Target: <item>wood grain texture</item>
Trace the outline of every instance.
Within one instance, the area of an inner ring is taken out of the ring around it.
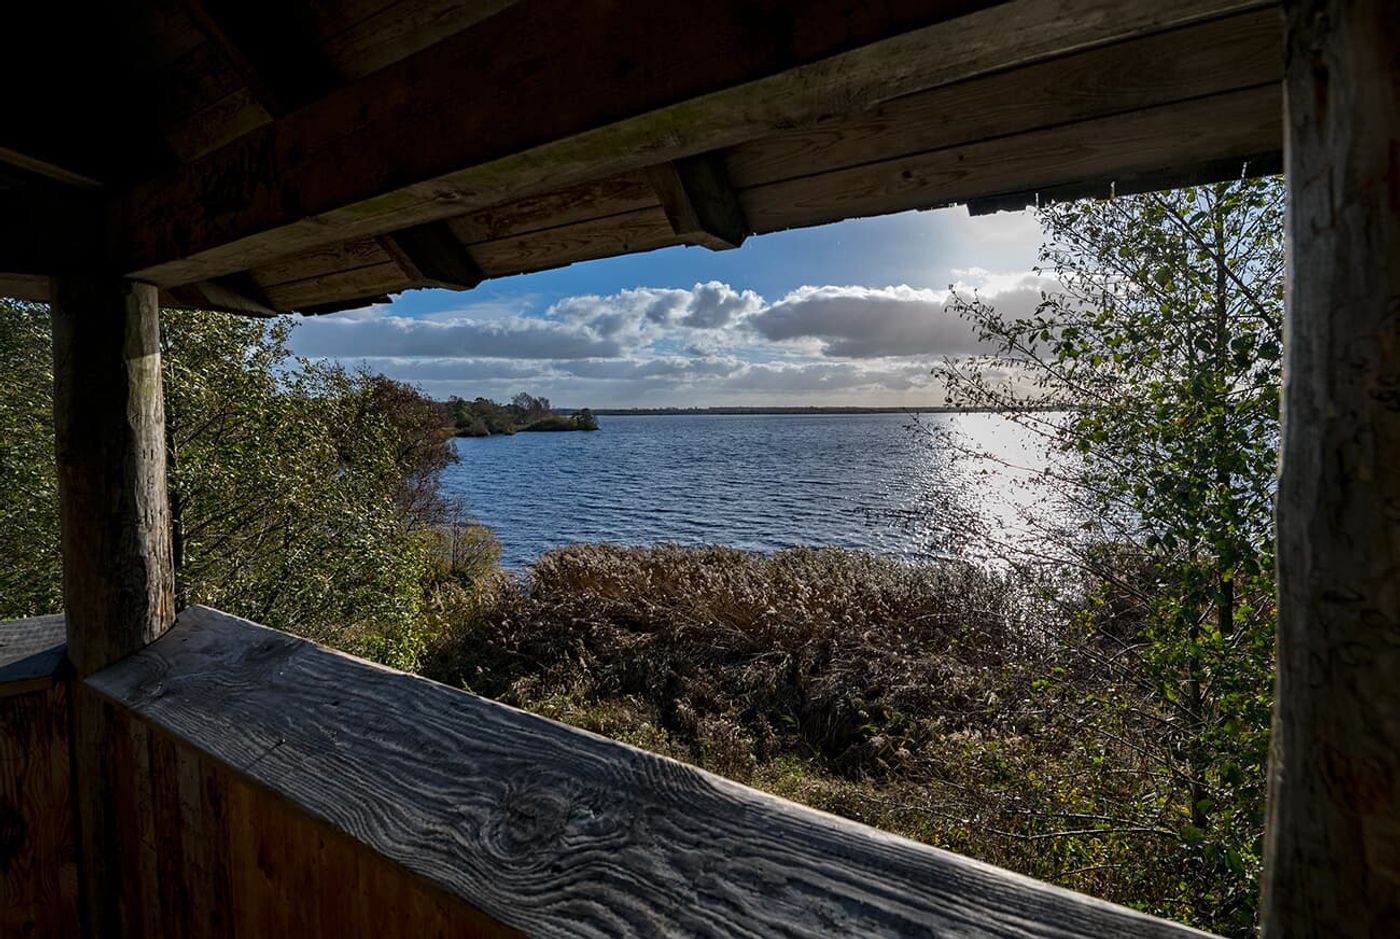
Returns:
[[[69,719],[66,684],[61,682],[46,689],[0,697],[0,937],[79,937],[77,857],[75,848],[69,752]]]
[[[1263,909],[1264,936],[1368,937],[1400,934],[1400,580],[1400,392],[1400,6],[1390,0],[1292,0],[1288,5],[1287,123],[1289,272],[1287,301],[1283,455],[1278,497],[1279,635]]]
[[[458,33],[499,12],[518,0],[397,0],[389,3],[376,4],[379,8],[358,16],[353,22],[327,34],[320,44],[320,51],[346,79],[360,78],[411,55],[435,43]],[[350,9],[365,4],[335,4],[337,16],[349,20]]]
[[[580,261],[646,251],[677,244],[677,239],[663,211],[657,206],[600,219],[471,245],[473,256],[489,276],[496,277],[560,267]]]
[[[378,263],[350,270],[336,271],[303,279],[266,287],[265,292],[270,304],[281,311],[300,310],[360,298],[368,298],[409,289],[417,284],[406,275],[401,267],[386,255],[384,260]]]
[[[728,175],[723,156],[716,152],[687,157],[649,168],[648,175],[674,233],[680,241],[717,250],[738,248],[746,238],[750,229]]]
[[[83,772],[102,772],[79,791],[84,825],[96,825],[110,837],[91,841],[84,870],[97,869],[101,888],[88,911],[88,936],[154,939],[227,939],[231,937],[324,936],[371,939],[477,936],[503,937],[517,934],[346,835],[340,833],[177,738],[80,685],[84,728],[100,727],[105,745],[98,750],[79,743]]]
[[[1025,66],[900,97],[871,109],[836,115],[810,126],[750,141],[728,149],[724,156],[731,182],[745,188],[1030,132],[1270,83],[1282,85],[1282,17],[1276,9],[1253,11]],[[1271,142],[1280,151],[1282,136]]]
[[[734,144],[939,85],[1270,4],[1259,0],[1180,0],[1169,5],[1140,0],[1022,0],[989,6],[984,0],[933,3],[911,0],[852,8],[835,0],[755,5],[737,0],[695,6],[624,2],[597,7],[522,0],[471,28],[366,77],[175,171],[114,195],[107,208],[114,249],[125,269],[161,285],[207,279],[338,240],[372,235]],[[509,89],[492,108],[462,88]],[[672,37],[686,35],[690,54],[676,56]]]
[[[482,281],[484,274],[456,233],[446,222],[437,221],[381,236],[380,244],[408,278],[419,286],[433,286],[459,290],[471,289]]]
[[[1248,158],[1273,153],[1282,133],[1277,89],[1270,85],[946,149],[741,190],[740,199],[759,232],[825,223],[862,215],[942,206],[999,193],[1052,188],[1093,179],[1106,195],[1116,180],[1129,189],[1142,176],[1161,188],[1172,182],[1172,174],[1161,171],[1175,160],[1191,168],[1234,153],[1226,178],[1237,176]],[[1190,168],[1181,177],[1190,180]]]
[[[88,688],[207,758],[225,764],[255,788],[283,799],[292,813],[275,827],[310,819],[495,920],[531,936],[698,935],[728,936],[933,935],[956,937],[1188,936],[1199,933],[785,802],[677,763],[424,680],[390,670],[197,606],[162,640],[86,681]],[[265,876],[264,897],[282,876],[297,884],[305,873],[289,869],[257,874],[235,864],[234,879]],[[275,845],[237,846],[234,858],[278,854]]]
[[[101,668],[151,641],[174,622],[174,605],[157,298],[155,287],[116,278],[57,277],[51,282],[54,368],[54,409],[68,654],[80,676]]]
[[[822,177],[853,167],[889,164],[890,160],[1069,125],[1278,81],[1282,73],[1280,16],[1271,8],[1235,15],[898,98],[871,110],[833,115],[813,125],[744,143],[722,153],[728,177],[749,189],[793,179],[835,191],[848,176]],[[634,172],[548,192],[454,217],[446,223],[469,246],[487,242],[483,273],[499,276],[695,240],[639,227],[645,210],[659,205],[653,172]],[[294,255],[255,270],[255,279],[270,286],[303,282],[287,291],[296,304],[322,295],[336,299],[411,287],[419,278],[407,273],[397,281],[386,266],[376,275],[349,274],[390,260],[375,238],[365,238]],[[975,184],[958,191],[976,196],[999,195],[985,207],[1020,207],[1037,194],[1024,188],[1039,182],[1034,164],[1026,162],[1024,179],[998,175],[995,189],[979,193]],[[1237,161],[1226,165],[1178,164],[1176,175],[1142,177],[1146,183],[1200,181],[1215,173],[1229,178],[1240,170]],[[880,211],[932,204],[934,194],[905,188],[898,199],[880,201]],[[1123,189],[1127,174],[1093,180],[1085,194],[1100,194],[1116,182]],[[1152,143],[1154,158],[1178,144],[1179,128],[1169,128],[1167,140]],[[760,227],[764,230],[807,223],[787,214]],[[1257,149],[1279,151],[1281,132],[1254,142]],[[731,226],[734,236],[748,228],[746,221]],[[325,276],[351,275],[341,286]],[[1277,103],[1262,108],[1262,113],[1278,113]],[[830,213],[818,210],[813,217],[825,221]],[[612,217],[620,230],[607,232]]]
[[[0,622],[0,697],[49,688],[52,684],[64,661],[66,646],[65,621],[63,615],[51,615]]]

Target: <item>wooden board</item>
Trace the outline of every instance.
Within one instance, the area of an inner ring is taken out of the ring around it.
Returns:
[[[1033,158],[1008,163],[1006,155],[1019,153],[1014,137],[1040,131],[1029,143],[1059,151],[1100,133],[1107,120],[1184,101],[1199,110],[1199,100],[1243,87],[1275,86],[1281,72],[1276,10],[1255,11],[899,98],[872,111],[834,117],[818,125],[746,143],[722,152],[730,178],[751,191],[788,180],[821,197],[790,198],[792,190],[775,190],[771,218],[761,191],[746,197],[762,232],[824,221],[837,217],[925,206],[1042,186],[1054,191],[1076,173],[1096,174],[1093,192],[1104,192],[1115,182],[1123,189],[1142,178],[1141,162],[1105,162],[1101,154],[1080,152],[1048,168]],[[448,222],[489,276],[502,276],[684,242],[667,234],[654,211],[659,201],[646,173],[631,173],[464,214]],[[294,256],[257,270],[256,276],[285,308],[324,297],[340,299],[413,287],[413,278],[396,276],[375,239],[362,239]],[[1197,135],[1197,161],[1217,151],[1247,155],[1277,149],[1281,133],[1276,121],[1253,121],[1228,132],[1253,131],[1255,138],[1227,146],[1220,135]],[[1135,145],[1154,167],[1164,153],[1182,146],[1180,124],[1158,120],[1159,139],[1147,139],[1139,129]],[[1239,172],[1239,161],[1210,166],[1181,163],[1177,175],[1152,179],[1198,181],[1213,172],[1226,178]],[[930,172],[904,178],[909,165],[898,158],[936,163],[941,156],[957,170],[954,179]],[[870,179],[881,171],[893,178],[887,192],[871,192]],[[970,177],[965,165],[982,159],[988,165],[987,178]],[[1258,115],[1278,114],[1278,101],[1258,98]],[[1163,63],[1150,71],[1133,67],[1143,60]]]
[[[35,690],[41,690],[51,686],[64,661],[66,637],[65,632],[65,618],[61,615],[51,615],[0,622],[0,697]]]
[[[791,804],[683,765],[419,678],[379,667],[209,609],[186,609],[174,630],[144,650],[88,679],[87,686],[140,722],[236,772],[229,796],[230,813],[242,812],[238,785],[282,799],[288,811],[264,823],[267,831],[325,830],[394,864],[372,874],[392,879],[410,875],[512,929],[531,936],[608,936],[639,935],[1059,937],[1122,935],[1172,938],[1200,933]],[[326,889],[303,861],[280,865],[280,851],[302,856],[308,835],[292,833],[295,848],[268,843],[239,843],[231,854],[234,896],[248,877],[259,896],[284,895],[289,883]],[[414,916],[389,921],[387,935],[407,935]],[[257,839],[229,818],[230,837]],[[278,917],[276,904],[256,915]]]
[[[1237,175],[1244,156],[1264,155],[1259,172],[1278,168],[1266,160],[1281,140],[1277,83],[1281,73],[1277,12],[1265,9],[899,98],[872,111],[834,117],[816,126],[752,141],[715,155],[741,187],[761,231],[1010,193],[1026,194],[1013,208],[1034,200],[1035,189],[1058,196],[1077,179],[1091,179],[1086,195],[1153,184],[1196,182]],[[661,226],[656,192],[646,173],[630,173],[457,216],[448,222],[487,275],[502,276],[684,242]],[[283,306],[408,289],[415,279],[396,275],[379,243],[372,237],[314,250],[258,269],[255,276]],[[1218,106],[1233,116],[1240,106],[1222,93],[1239,91],[1238,82],[1251,94],[1249,119],[1217,129],[1205,111]],[[1175,169],[1154,172],[1173,150],[1183,155]],[[1142,60],[1163,63],[1150,71],[1133,67]]]
[[[107,835],[86,845],[83,868],[98,887],[88,913],[92,936],[155,939],[230,939],[234,937],[319,936],[372,939],[432,937],[505,937],[517,935],[452,895],[416,877],[399,864],[303,812],[279,796],[82,686],[78,688],[80,723],[85,730],[77,745],[82,784],[79,794],[84,823]]]
[[[1171,4],[1134,0],[1019,0],[987,9],[985,0],[935,4],[906,2],[863,7],[859,16],[837,0],[765,5],[761,13],[745,1],[659,7],[641,0],[595,8],[522,0],[466,30],[250,133],[197,161],[115,196],[107,207],[115,254],[133,275],[164,285],[206,279],[346,238],[376,235],[521,197],[723,147],[881,103],[904,94],[1271,4],[1255,0],[1180,0]],[[487,106],[462,88],[503,89]],[[669,38],[684,34],[693,53],[678,57]]]
[[[920,154],[741,190],[740,198],[747,215],[760,233],[914,208],[932,208],[1003,193],[1051,188],[1092,179],[1106,196],[1116,180],[1131,190],[1141,176],[1160,189],[1175,181],[1170,166],[1179,160],[1181,184],[1191,181],[1191,168],[1234,154],[1226,178],[1238,175],[1248,157],[1277,158],[1268,145],[1282,137],[1278,87],[1269,85]]]
[[[1271,83],[1278,85],[1282,78],[1281,24],[1278,11],[1267,8],[1005,71],[897,98],[873,109],[830,117],[812,126],[743,143],[724,152],[730,180],[735,186],[746,188],[1005,137]],[[1272,142],[1275,150],[1281,146],[1281,137]]]
[[[0,937],[79,937],[78,886],[69,754],[69,719],[66,684],[61,682],[44,689],[0,697]]]

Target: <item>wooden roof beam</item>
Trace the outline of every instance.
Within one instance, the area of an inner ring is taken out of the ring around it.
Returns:
[[[326,94],[340,83],[339,77],[310,38],[310,31],[297,24],[297,5],[275,0],[184,0],[184,8],[196,26],[219,51],[269,116],[275,118]]]
[[[625,0],[599,7],[523,0],[475,26],[357,81],[160,178],[115,196],[108,206],[108,230],[125,272],[164,285],[208,279],[337,241],[382,234],[553,189],[636,170],[858,110],[900,95],[1244,10],[1273,6],[1268,0],[1034,0],[901,1],[853,11],[843,0],[776,0],[757,9],[747,0],[715,0],[700,7]],[[694,54],[678,57],[665,37],[685,34]],[[464,87],[510,89],[492,100],[461,94]],[[599,62],[626,62],[627,68],[599,69]]]
[[[1283,169],[1281,153],[1265,152],[1257,155],[1236,157],[1167,170],[1133,174],[1126,177],[1047,187],[968,200],[966,204],[969,215],[980,216],[1005,211],[1017,211],[1040,205],[1090,198],[1103,199],[1117,196],[1236,180],[1245,175],[1256,176],[1279,174]]]
[[[194,284],[173,288],[170,292],[173,301],[193,308],[221,310],[255,316],[269,317],[277,315],[280,311],[275,308],[262,289],[247,272],[225,276]]]
[[[401,269],[406,277],[415,284],[458,290],[468,290],[478,285],[486,276],[447,222],[440,220],[379,237],[379,244]]]
[[[28,155],[14,149],[0,146],[0,164],[4,164],[76,189],[91,191],[101,189],[103,184],[99,181],[81,173],[46,160]]]
[[[729,182],[722,158],[718,153],[707,153],[670,162],[649,168],[648,175],[676,236],[684,242],[718,250],[738,248],[751,230],[735,191]]]
[[[379,294],[304,306],[298,308],[294,311],[305,316],[316,316],[358,309],[378,304],[389,304],[392,298],[386,294]]]

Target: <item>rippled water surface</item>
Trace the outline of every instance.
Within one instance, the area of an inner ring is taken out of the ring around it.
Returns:
[[[862,548],[912,559],[937,553],[948,500],[983,509],[1000,524],[1010,524],[1019,495],[1006,470],[977,474],[932,444],[927,433],[911,427],[915,418],[901,414],[869,415],[739,415],[601,417],[602,429],[595,433],[533,433],[454,440],[461,462],[447,469],[446,486],[503,541],[506,564],[520,567],[551,547],[578,542],[721,544],[769,552],[798,545]],[[1017,463],[1028,462],[1019,429],[992,414],[921,415],[924,425],[951,424],[972,441]]]

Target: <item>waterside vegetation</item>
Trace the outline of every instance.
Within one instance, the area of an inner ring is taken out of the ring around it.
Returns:
[[[548,399],[520,392],[508,404],[500,404],[483,396],[470,401],[455,396],[447,401],[446,409],[456,437],[482,437],[496,435],[512,435],[518,432],[593,431],[600,429],[598,422],[591,409],[584,408],[570,415],[557,414],[551,408]]]

